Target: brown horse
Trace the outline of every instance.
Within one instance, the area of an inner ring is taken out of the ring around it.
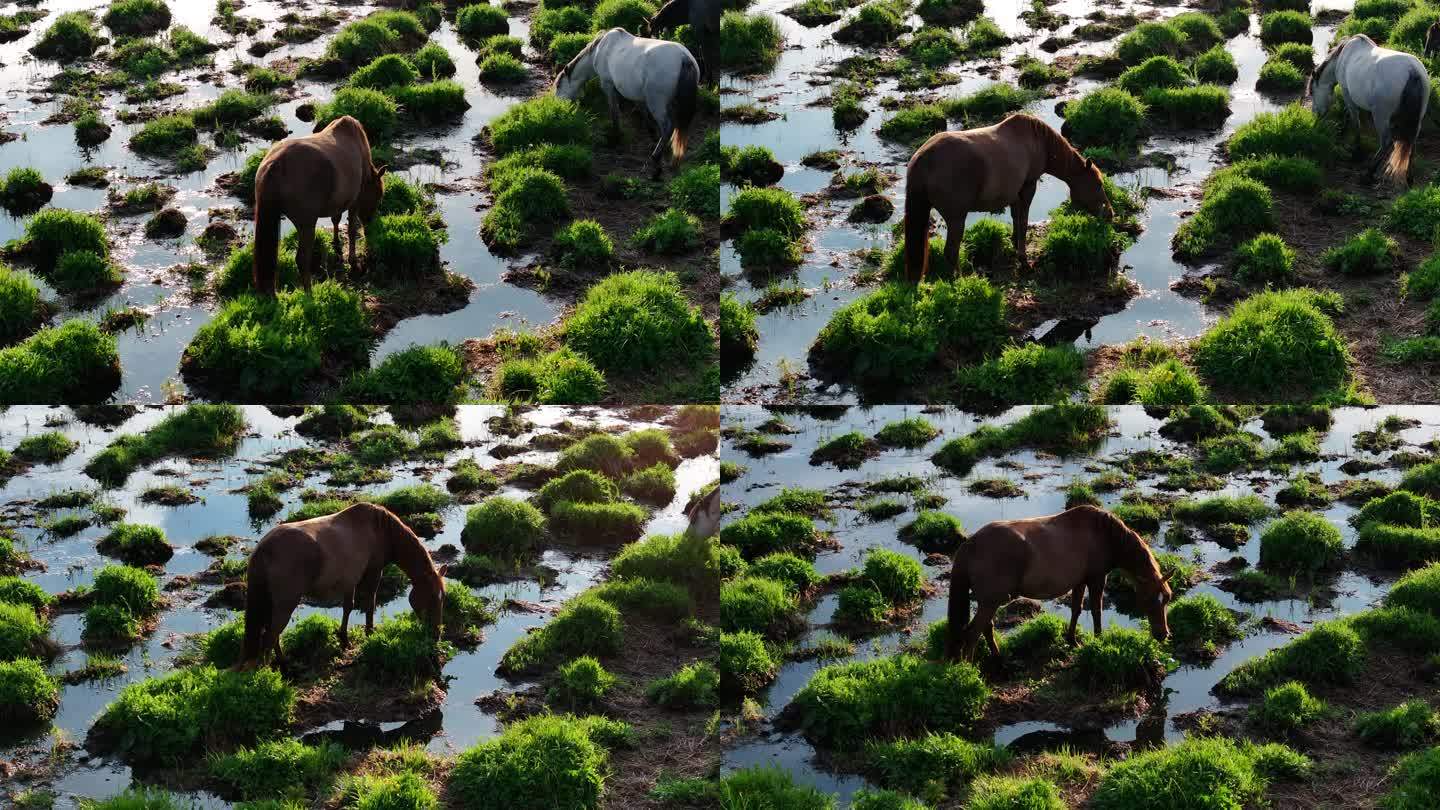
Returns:
[[[1029,210],[1040,176],[1051,173],[1069,185],[1073,203],[1096,216],[1113,217],[1099,168],[1078,153],[1061,134],[1036,117],[1017,113],[990,127],[934,134],[912,157],[907,170],[904,222],[906,279],[914,283],[924,279],[929,257],[930,210],[935,208],[946,223],[947,233],[944,255],[952,268],[957,268],[967,215],[974,211],[998,211],[1008,206],[1012,211],[1014,248],[1020,266],[1027,269],[1026,242]]]
[[[945,653],[948,660],[971,659],[980,634],[986,634],[992,655],[1000,655],[993,624],[996,611],[1010,599],[1021,596],[1048,600],[1070,592],[1072,617],[1067,638],[1074,643],[1085,590],[1089,588],[1095,633],[1101,633],[1102,594],[1108,573],[1116,567],[1127,571],[1136,583],[1140,606],[1148,610],[1152,635],[1162,640],[1169,636],[1165,609],[1173,594],[1146,542],[1114,515],[1092,506],[1079,506],[1053,516],[988,523],[959,546],[952,571]],[[968,616],[972,590],[979,607],[973,620]]]
[[[349,263],[353,271],[357,268],[356,245],[368,221],[374,216],[382,196],[384,167],[372,164],[369,140],[361,123],[349,116],[343,116],[313,135],[285,140],[270,147],[255,176],[255,223],[254,284],[260,295],[275,295],[280,221],[282,215],[293,221],[300,236],[296,258],[305,291],[311,290],[312,252],[316,221],[324,216],[332,219],[334,255],[341,256],[339,230],[340,218],[349,213]]]
[[[238,669],[257,666],[267,647],[273,650],[277,665],[281,661],[280,635],[303,598],[340,601],[342,608],[341,645],[348,645],[348,619],[358,597],[365,613],[367,633],[373,630],[376,594],[384,567],[393,562],[405,572],[413,585],[408,600],[416,615],[432,626],[439,635],[443,615],[445,567],[437,569],[419,538],[394,514],[381,506],[361,502],[332,515],[280,525],[268,532],[252,553],[248,566],[243,654]]]

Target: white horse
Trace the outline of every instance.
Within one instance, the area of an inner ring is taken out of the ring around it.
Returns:
[[[1307,88],[1307,95],[1313,94],[1313,107],[1317,116],[1324,116],[1329,109],[1335,86],[1341,86],[1350,122],[1358,130],[1361,110],[1371,113],[1377,134],[1378,148],[1370,163],[1371,180],[1383,163],[1387,180],[1408,184],[1413,148],[1427,110],[1430,92],[1428,71],[1414,55],[1380,47],[1364,35],[1355,35],[1341,40],[1314,72]]]
[[[590,78],[597,76],[608,100],[612,127],[619,130],[619,97],[644,103],[659,130],[660,138],[651,155],[655,178],[661,175],[661,156],[666,140],[670,141],[673,158],[677,163],[684,157],[688,129],[696,111],[699,69],[695,59],[684,46],[675,42],[637,37],[620,28],[612,28],[597,37],[561,70],[554,83],[556,96],[573,100]]]

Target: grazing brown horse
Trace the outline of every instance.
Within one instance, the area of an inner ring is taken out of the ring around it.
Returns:
[[[332,220],[335,256],[341,256],[339,230],[340,218],[349,213],[349,261],[352,271],[357,269],[356,246],[367,222],[374,216],[382,196],[384,167],[372,164],[369,140],[362,125],[351,116],[343,116],[313,135],[284,140],[272,146],[257,171],[255,181],[255,224],[254,283],[259,294],[275,296],[280,220],[288,216],[300,234],[296,258],[305,291],[311,290],[312,252],[316,221],[327,216]]]
[[[936,209],[947,225],[944,257],[956,269],[967,216],[972,212],[1011,209],[1015,253],[1022,268],[1027,268],[1026,243],[1029,210],[1040,176],[1051,173],[1069,185],[1073,203],[1096,216],[1113,217],[1099,168],[1077,152],[1061,134],[1036,117],[1018,113],[993,126],[935,134],[914,154],[908,164],[904,221],[906,279],[918,283],[928,269],[931,208]]]
[[[985,633],[992,655],[1000,655],[993,624],[996,611],[1012,598],[1023,596],[1038,599],[1053,599],[1070,592],[1072,615],[1068,636],[1073,645],[1085,590],[1089,588],[1095,633],[1101,633],[1102,594],[1108,573],[1116,567],[1127,571],[1135,582],[1140,605],[1149,612],[1151,634],[1162,640],[1169,636],[1165,609],[1173,594],[1146,542],[1114,515],[1092,506],[1079,506],[1053,516],[988,523],[958,547],[952,571],[945,654],[948,660],[971,659],[980,634]],[[968,617],[972,591],[979,606],[974,619]]]
[[[342,646],[348,644],[348,619],[357,599],[366,614],[366,632],[373,631],[377,589],[385,566],[394,562],[405,572],[413,585],[408,600],[416,615],[439,633],[443,615],[445,567],[437,569],[419,538],[393,513],[378,505],[361,502],[329,516],[282,524],[266,533],[251,556],[248,567],[243,654],[237,668],[246,669],[258,665],[267,647],[273,650],[277,666],[281,660],[280,635],[303,598],[340,601],[343,610],[340,634]]]

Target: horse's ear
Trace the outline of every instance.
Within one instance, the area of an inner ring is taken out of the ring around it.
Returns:
[[[1086,157],[1086,170],[1094,170],[1095,166],[1093,159]]]
[[[376,176],[379,177],[385,175],[388,170],[388,165],[381,163],[383,164],[378,164],[375,168]]]

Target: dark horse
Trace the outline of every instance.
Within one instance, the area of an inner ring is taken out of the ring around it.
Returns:
[[[1169,634],[1165,608],[1173,595],[1147,543],[1117,517],[1093,506],[1079,506],[1051,516],[988,523],[961,544],[955,555],[952,572],[945,651],[947,660],[971,659],[980,635],[985,633],[992,655],[1000,655],[993,624],[996,611],[1015,596],[1049,600],[1070,592],[1072,616],[1067,638],[1074,643],[1085,590],[1089,588],[1095,633],[1101,633],[1102,594],[1108,573],[1116,567],[1126,571],[1136,584],[1139,604],[1149,612],[1151,634],[1163,641]],[[978,604],[976,615],[970,620],[969,607],[972,592]]]
[[[648,19],[640,32],[645,37],[655,36],[688,23],[699,40],[701,53],[697,55],[700,63],[702,81],[710,82],[716,78],[719,64],[718,57],[721,4],[718,0],[668,0],[653,16]]]
[[[907,168],[904,222],[906,279],[914,283],[922,280],[928,268],[931,208],[936,208],[948,227],[944,255],[952,268],[957,267],[967,214],[976,211],[997,211],[1006,207],[1011,209],[1015,255],[1022,268],[1027,266],[1026,245],[1029,209],[1041,175],[1052,174],[1069,185],[1073,203],[1096,216],[1113,217],[1100,170],[1048,124],[1032,116],[1016,113],[995,126],[934,134],[912,157]]]
[[[269,531],[257,546],[248,563],[243,653],[238,668],[245,669],[258,665],[267,648],[273,650],[277,666],[281,660],[280,636],[298,605],[305,598],[339,601],[342,607],[341,644],[348,645],[348,618],[358,599],[366,615],[366,633],[373,630],[376,595],[383,569],[390,563],[398,564],[413,584],[408,600],[416,615],[439,633],[443,614],[445,568],[437,569],[419,538],[395,515],[380,505],[358,503],[332,515],[280,525]]]
[[[281,216],[290,218],[300,235],[296,258],[304,290],[311,291],[312,251],[316,221],[325,216],[332,220],[335,256],[340,257],[339,219],[349,213],[349,261],[352,270],[356,270],[356,245],[367,222],[374,216],[383,193],[384,167],[376,167],[371,160],[370,144],[362,124],[350,116],[343,116],[313,135],[285,140],[272,146],[257,171],[255,181],[255,222],[254,283],[258,293],[271,296],[275,294]]]

